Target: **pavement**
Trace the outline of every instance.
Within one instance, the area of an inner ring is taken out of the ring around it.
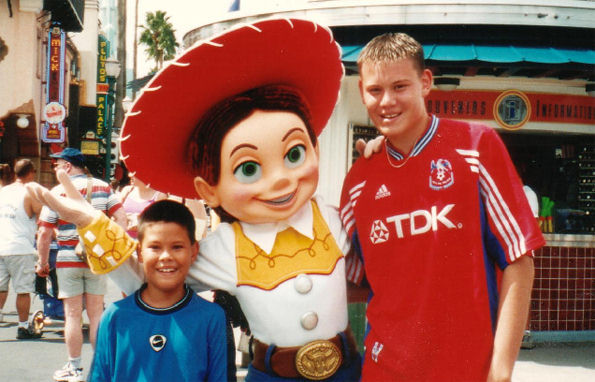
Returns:
[[[532,382],[536,381],[543,382],[591,382],[595,381],[595,342],[573,342],[569,343],[538,343],[534,349],[521,349],[515,368],[513,375],[513,382]]]
[[[52,381],[53,372],[63,366],[67,359],[66,349],[63,336],[63,322],[59,320],[54,321],[45,327],[42,338],[33,340],[16,340],[17,320],[14,294],[9,293],[9,297],[4,308],[4,322],[0,322],[0,381],[13,382],[23,382]],[[521,349],[518,361],[516,363],[512,381],[517,382],[595,382],[595,342],[575,342],[573,343],[537,343],[533,349]],[[88,373],[93,351],[86,335],[82,353],[84,371]],[[116,287],[110,284],[105,300],[108,304],[122,297]],[[39,309],[43,310],[43,302],[34,296],[31,313]],[[247,370],[239,368],[238,381],[242,381]],[[241,353],[238,352],[238,363],[241,363]]]

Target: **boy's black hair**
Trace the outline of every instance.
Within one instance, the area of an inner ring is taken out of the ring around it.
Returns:
[[[188,208],[182,204],[168,199],[158,201],[148,206],[139,216],[138,233],[138,240],[142,243],[144,235],[144,231],[146,226],[151,223],[162,222],[169,222],[178,224],[186,229],[191,244],[196,243],[195,230],[195,222],[194,217]]]

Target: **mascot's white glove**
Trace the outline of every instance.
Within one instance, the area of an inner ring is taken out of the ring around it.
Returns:
[[[88,264],[92,272],[98,274],[108,273],[123,263],[136,249],[137,245],[136,241],[129,237],[123,228],[110,219],[102,212],[93,208],[75,188],[67,174],[62,170],[57,170],[57,178],[64,188],[67,197],[55,195],[46,188],[36,183],[29,183],[25,185],[30,195],[59,214],[62,219],[71,222],[76,225],[87,254]]]

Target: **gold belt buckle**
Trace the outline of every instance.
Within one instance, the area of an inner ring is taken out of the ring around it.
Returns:
[[[333,343],[327,340],[317,340],[308,343],[300,348],[296,355],[295,364],[298,373],[305,378],[313,380],[321,380],[331,377],[338,369],[342,362],[342,354],[339,348]]]

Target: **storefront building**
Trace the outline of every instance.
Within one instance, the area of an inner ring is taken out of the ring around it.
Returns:
[[[51,141],[64,142],[68,140],[66,126],[74,124],[73,117],[77,114],[79,79],[79,51],[67,34],[69,32],[81,32],[83,24],[83,0],[10,0],[0,5],[0,94],[0,162],[13,165],[15,160],[24,157],[34,160],[39,173],[38,179],[42,184],[51,185],[54,181],[49,161],[42,160],[47,157]],[[44,143],[49,136],[49,141]]]
[[[553,2],[542,0],[510,2],[456,1],[425,2],[413,1],[293,1],[262,12],[247,0],[240,3],[240,9],[225,19],[196,28],[185,35],[183,44],[187,47],[241,22],[250,22],[265,17],[308,18],[330,27],[342,48],[346,75],[343,81],[339,102],[327,128],[320,137],[321,169],[319,191],[329,201],[338,205],[342,181],[355,156],[353,144],[357,138],[376,135],[359,95],[356,59],[364,44],[373,37],[384,32],[407,32],[423,44],[427,64],[434,74],[434,88],[427,99],[428,111],[441,117],[480,122],[495,128],[505,142],[524,183],[537,192],[539,203],[539,220],[548,244],[536,254],[536,276],[531,307],[530,327],[538,339],[546,332],[546,339],[594,340],[595,336],[595,29],[595,2],[578,0]]]
[[[105,154],[105,137],[100,134],[100,126],[106,126],[113,103],[107,102],[111,89],[108,84],[106,63],[110,55],[105,48],[109,44],[101,34],[99,19],[99,0],[11,0],[0,5],[0,109],[0,163],[8,163],[11,167],[17,159],[25,157],[34,160],[39,173],[37,179],[42,185],[53,186],[56,182],[49,155],[67,146],[82,148],[87,157],[87,166],[94,175],[103,177],[106,165]],[[84,143],[90,143],[96,150],[85,150]]]

